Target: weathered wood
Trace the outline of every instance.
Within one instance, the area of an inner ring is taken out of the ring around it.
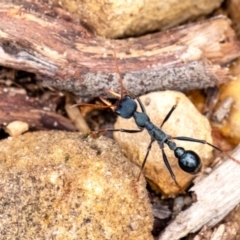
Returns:
[[[158,239],[161,240],[174,240],[179,239],[185,236],[189,233],[196,232],[204,226],[211,227],[215,225],[219,222],[235,207],[240,203],[240,181],[239,176],[240,168],[240,164],[230,159],[228,159],[208,176],[196,183],[194,187],[189,191],[194,191],[197,197],[197,202],[193,204],[190,208],[185,211],[180,213],[168,226]],[[238,146],[234,152],[233,157],[236,159],[240,159],[240,146]]]
[[[234,33],[230,26],[230,21],[225,17],[218,17],[203,22],[184,26],[167,31],[133,39],[123,40],[105,40],[94,36],[81,26],[73,22],[49,16],[54,14],[42,3],[29,3],[23,0],[20,6],[7,3],[2,3],[0,7],[0,64],[4,66],[36,73],[37,80],[43,84],[72,92],[84,98],[99,96],[106,89],[118,90],[118,77],[113,56],[113,45],[117,53],[119,67],[124,79],[124,86],[136,95],[151,91],[167,89],[184,90],[213,86],[227,81],[228,68],[221,67],[240,55],[240,45],[234,38]]]
[[[23,89],[22,90],[11,88],[0,88],[0,124],[5,127],[7,124],[16,120],[22,121],[28,123],[30,130],[41,130],[52,129],[73,131],[77,129],[75,127],[70,120],[55,112],[56,104],[52,101],[42,101],[39,99],[27,96],[27,95]]]

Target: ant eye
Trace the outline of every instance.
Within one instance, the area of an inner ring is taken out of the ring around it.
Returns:
[[[122,110],[123,106],[122,108],[122,102],[118,101],[120,102],[116,105],[115,110],[115,111],[117,115],[121,115]]]

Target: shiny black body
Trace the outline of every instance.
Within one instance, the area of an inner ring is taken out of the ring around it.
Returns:
[[[201,170],[201,161],[198,155],[194,151],[186,150],[181,147],[177,147],[175,142],[171,141],[172,139],[185,141],[196,142],[209,145],[217,150],[221,151],[222,150],[204,140],[202,140],[186,137],[172,137],[166,134],[162,129],[162,127],[169,118],[176,107],[176,105],[173,106],[167,115],[164,119],[160,127],[153,124],[148,116],[142,103],[139,98],[134,99],[127,95],[126,95],[115,104],[115,112],[121,117],[127,119],[133,117],[139,130],[118,129],[107,129],[113,131],[118,131],[132,133],[140,132],[144,129],[146,129],[151,137],[151,141],[148,147],[141,169],[143,169],[150,151],[153,142],[156,140],[161,150],[164,162],[174,181],[178,185],[174,174],[169,163],[166,155],[164,151],[164,144],[168,145],[169,148],[174,151],[175,156],[178,160],[178,163],[181,169],[186,172],[191,174],[195,174]],[[140,104],[141,112],[137,112],[137,102]]]

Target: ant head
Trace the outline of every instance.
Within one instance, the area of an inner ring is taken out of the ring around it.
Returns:
[[[131,97],[127,95],[126,95],[116,103],[115,112],[121,117],[126,119],[131,118],[136,111],[137,107],[137,103]]]
[[[191,174],[195,174],[199,172],[201,169],[201,161],[199,157],[195,152],[191,151],[187,151],[183,148],[181,147],[177,147],[174,151],[174,153],[178,161],[180,168],[184,171]]]

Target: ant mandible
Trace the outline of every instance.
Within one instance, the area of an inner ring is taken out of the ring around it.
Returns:
[[[82,103],[76,105],[85,106],[90,106],[100,108],[111,108],[116,114],[125,119],[129,119],[133,117],[137,126],[139,129],[129,130],[131,129],[112,129],[108,128],[90,132],[90,135],[96,135],[101,134],[107,131],[117,132],[117,131],[129,133],[137,133],[141,132],[145,129],[147,130],[151,138],[151,140],[148,146],[146,154],[142,163],[140,172],[137,179],[138,181],[142,173],[152,146],[153,142],[157,142],[161,150],[163,160],[170,174],[176,185],[180,188],[175,176],[170,165],[166,154],[164,150],[164,143],[173,151],[175,156],[178,160],[178,164],[183,171],[191,174],[195,174],[200,172],[202,164],[199,156],[195,152],[190,150],[186,150],[182,147],[178,147],[173,140],[177,140],[193,142],[204,144],[206,144],[219,151],[225,154],[229,157],[235,161],[237,161],[232,157],[221,149],[214,145],[204,140],[197,139],[183,136],[173,137],[165,133],[162,129],[163,126],[167,121],[170,117],[177,106],[177,103],[173,106],[165,117],[161,125],[157,126],[152,123],[139,97],[132,97],[130,94],[124,95],[124,90],[126,91],[123,85],[123,81],[119,69],[115,49],[114,50],[114,56],[116,67],[117,72],[119,76],[120,89],[120,94],[114,92],[108,89],[107,92],[114,96],[119,98],[115,104],[109,103],[111,102],[100,96],[100,100],[107,105],[92,104],[88,104]],[[137,111],[137,103],[139,104],[141,111]]]

